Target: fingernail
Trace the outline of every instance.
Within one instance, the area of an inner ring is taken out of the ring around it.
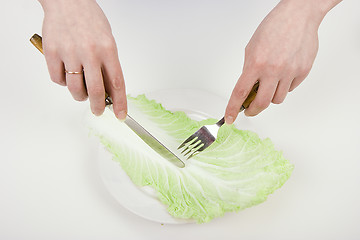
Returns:
[[[230,116],[226,116],[225,120],[226,124],[232,124],[234,121],[234,117]]]
[[[97,115],[97,117],[102,115],[102,112],[100,112],[92,110],[92,112],[96,117]]]
[[[120,111],[118,114],[118,119],[123,122],[125,121],[127,114],[127,112],[123,110],[124,111]]]

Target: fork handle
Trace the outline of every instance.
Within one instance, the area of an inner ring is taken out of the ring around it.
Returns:
[[[247,108],[248,108],[251,103],[255,98],[259,87],[259,82],[256,82],[250,92],[247,98],[246,99],[243,103],[239,111],[240,112],[241,112]],[[223,118],[219,120],[216,124],[217,125],[220,127],[225,123],[225,119],[223,116]]]
[[[259,82],[256,82],[245,101],[244,101],[240,110],[240,112],[247,108],[248,108],[251,103],[255,98],[259,87]]]

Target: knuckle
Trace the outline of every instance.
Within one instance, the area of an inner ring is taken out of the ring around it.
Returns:
[[[253,68],[258,69],[258,70],[263,68],[267,65],[266,60],[262,57],[257,57],[253,59],[251,65]]]
[[[85,41],[82,46],[84,47],[82,48],[86,51],[92,52],[96,50],[97,45],[95,41],[91,39],[89,39]]]
[[[74,44],[68,43],[70,44],[65,44],[63,47],[65,54],[69,56],[73,55],[76,49],[76,46],[75,48]]]
[[[112,53],[116,50],[116,46],[115,41],[113,38],[109,37],[106,37],[102,39],[101,42],[96,42],[95,40],[91,39],[85,40],[87,41],[83,43],[82,48],[85,53],[86,51],[87,56],[91,57],[95,57],[97,55],[105,53]]]
[[[112,83],[116,90],[117,89],[121,89],[125,87],[124,83],[123,78],[121,75],[117,75],[112,79]]]
[[[291,74],[292,76],[295,72],[296,74],[297,68],[297,66],[293,64],[291,64],[287,66],[287,73]]]
[[[277,60],[273,62],[268,64],[268,68],[271,72],[275,74],[280,72],[287,68],[288,68],[288,67],[285,61],[284,61],[280,59]]]
[[[88,65],[92,67],[94,67],[94,68],[99,66],[100,62],[99,58],[92,52],[93,53],[88,53],[86,57],[87,66]]]
[[[268,77],[277,77],[280,75],[282,75],[285,69],[288,70],[288,66],[289,67],[287,63],[281,59],[271,60],[267,60],[261,59],[256,62],[255,61],[254,65],[257,71],[262,72],[264,73],[262,74]]]
[[[236,115],[237,111],[238,112],[235,107],[236,106],[228,106],[225,112],[225,115],[228,116],[232,116]]]
[[[98,66],[99,64],[99,59],[96,53],[94,52],[96,51],[90,50],[83,50],[85,51],[83,55],[84,55],[85,63],[85,65],[88,65],[88,68]],[[87,48],[86,46],[85,48]]]
[[[94,86],[88,89],[90,95],[97,99],[100,98],[104,98],[105,100],[105,92],[103,87],[101,86]]]
[[[103,50],[109,52],[114,52],[112,51],[116,50],[116,45],[114,39],[112,37],[109,37],[105,38],[102,42],[101,46]]]
[[[270,101],[264,100],[262,99],[256,102],[254,102],[254,106],[255,105],[254,107],[257,109],[261,109],[262,110],[266,108],[270,105]]]
[[[47,44],[45,45],[44,46],[44,53],[46,57],[53,57],[57,55],[58,49],[56,45],[54,44]]]
[[[236,99],[241,99],[241,100],[246,98],[248,94],[248,91],[240,87],[236,87],[234,90],[234,95]]]

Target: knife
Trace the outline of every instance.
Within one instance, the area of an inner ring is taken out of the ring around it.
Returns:
[[[181,168],[185,167],[185,159],[179,154],[175,154],[176,150],[171,150],[163,144],[152,134],[148,131],[140,124],[133,118],[128,114],[125,120],[125,124],[133,131],[147,144],[160,155],[176,166]],[[39,34],[35,34],[30,38],[30,42],[43,54],[42,42],[42,38]],[[107,93],[105,101],[107,107],[113,111],[112,102],[111,98]]]

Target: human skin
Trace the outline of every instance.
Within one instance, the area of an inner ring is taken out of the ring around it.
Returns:
[[[127,111],[127,106],[124,79],[118,56],[118,52],[109,22],[101,9],[95,0],[39,0],[44,10],[43,33],[43,48],[49,71],[52,81],[61,85],[67,86],[74,99],[79,101],[83,101],[89,98],[92,112],[96,115],[101,115],[105,108],[105,90],[111,97],[113,101],[113,107],[115,115],[120,119],[125,119]],[[76,72],[84,70],[84,74],[71,74],[65,73],[65,69],[68,71]]]
[[[318,50],[318,29],[320,24],[327,12],[342,0],[282,0],[265,18],[258,27],[247,45],[245,49],[245,56],[242,74],[238,80],[229,100],[225,113],[225,119],[226,123],[230,124],[234,122],[245,99],[246,99],[254,84],[259,80],[259,88],[256,97],[245,112],[246,116],[255,116],[268,107],[270,103],[279,104],[283,102],[288,92],[294,90],[307,76],[311,69]]]
[[[84,101],[89,97],[92,112],[96,115],[101,115],[105,107],[105,91],[111,96],[115,115],[120,119],[125,119],[127,111],[127,107],[124,78],[117,53],[117,48],[108,20],[95,0],[39,0],[44,10],[43,35],[43,47],[51,79],[56,83],[67,87],[75,100]],[[283,102],[288,92],[297,87],[306,77],[310,71],[318,50],[318,28],[326,13],[342,0],[281,0],[277,6],[266,16],[253,35],[245,49],[245,59],[242,73],[235,86],[228,103],[225,113],[226,123],[230,124],[234,122],[244,101],[255,83],[259,80],[259,89],[256,97],[245,112],[246,116],[255,116],[268,107],[272,103],[278,104]],[[84,74],[65,74],[65,70],[74,72],[84,70]]]

